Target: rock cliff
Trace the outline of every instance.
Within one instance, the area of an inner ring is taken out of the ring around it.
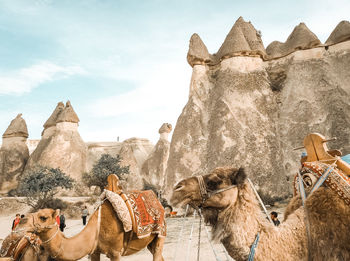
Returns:
[[[76,180],[80,180],[82,173],[86,171],[86,165],[87,149],[86,145],[80,136],[78,130],[78,125],[79,119],[69,101],[63,107],[63,103],[59,103],[54,111],[44,125],[44,130],[42,134],[42,137],[38,145],[31,155],[26,166],[25,171],[28,171],[38,165],[47,166],[55,168],[60,168],[62,171]]]
[[[28,137],[28,133],[27,126],[25,121],[22,117],[21,118],[22,114],[18,114],[16,118],[12,120],[9,126],[3,135],[2,141],[2,145],[0,151],[0,193],[2,194],[6,193],[11,190],[16,188],[18,183],[17,181],[24,169],[26,163],[29,157],[29,153],[26,141]]]
[[[193,68],[188,101],[176,123],[170,147],[170,152],[166,174],[166,192],[169,192],[172,186],[181,179],[193,175],[204,174],[218,166],[228,165],[246,168],[250,176],[264,197],[275,200],[290,195],[292,178],[299,167],[300,152],[292,149],[301,145],[305,135],[311,132],[319,132],[329,137],[337,136],[338,141],[328,146],[342,149],[344,153],[350,153],[350,84],[350,41],[346,41],[350,35],[346,22],[342,22],[332,33],[328,44],[322,45],[316,36],[302,23],[295,28],[285,43],[272,43],[268,48],[266,56],[259,33],[241,18],[235,24],[216,55],[217,63],[205,61],[204,57],[211,57],[202,50],[206,50],[204,43],[199,44],[200,51],[192,50],[196,45],[190,44],[190,64]],[[199,63],[193,62],[199,60],[204,62]]]
[[[169,155],[170,143],[168,140],[168,136],[172,129],[172,125],[168,123],[164,123],[159,130],[160,137],[158,141],[149,155],[147,159],[142,166],[141,172],[141,176],[144,184],[149,184],[155,187],[159,190],[163,189],[165,182],[165,173],[167,166],[168,159]]]

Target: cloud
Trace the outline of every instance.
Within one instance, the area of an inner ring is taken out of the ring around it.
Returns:
[[[29,67],[20,69],[15,71],[5,72],[0,73],[0,94],[15,95],[19,95],[30,92],[33,89],[46,82],[49,82],[57,79],[66,77],[77,74],[83,74],[84,70],[78,66],[60,66],[48,61],[42,61]]]
[[[184,63],[173,64],[163,64],[160,66],[155,66],[150,74],[137,79],[138,84],[140,87],[123,94],[105,98],[98,100],[90,106],[91,111],[95,116],[104,117],[118,116],[130,113],[149,113],[157,110],[161,110],[165,111],[174,109],[178,111],[179,107],[183,107],[187,100],[188,96],[183,94],[188,93],[190,79],[191,69],[184,70]]]

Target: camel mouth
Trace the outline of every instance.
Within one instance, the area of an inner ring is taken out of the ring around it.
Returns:
[[[191,202],[191,198],[187,195],[189,194],[181,195],[183,194],[179,191],[174,191],[172,196],[170,200],[170,203],[174,206],[179,207],[184,206],[190,203]]]

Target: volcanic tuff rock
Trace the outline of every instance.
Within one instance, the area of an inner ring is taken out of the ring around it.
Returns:
[[[250,22],[245,22],[241,16],[235,23],[218,51],[215,55],[217,60],[221,60],[226,58],[243,54],[244,55],[258,55],[262,57],[265,56],[265,49],[259,33]]]
[[[9,126],[3,135],[2,145],[0,151],[0,193],[6,193],[11,190],[17,188],[17,182],[18,178],[22,173],[29,156],[28,146],[27,148],[26,142],[28,135],[27,126],[25,120],[20,116],[23,114],[18,114],[16,118],[12,120]]]
[[[336,27],[328,38],[325,43],[327,45],[331,45],[345,41],[350,40],[350,25],[349,21],[341,21]]]
[[[196,64],[202,64],[211,62],[211,58],[206,46],[205,45],[197,33],[196,35],[196,33],[191,36],[188,54],[187,55],[187,59],[188,63],[193,67]]]
[[[321,43],[315,34],[311,32],[307,26],[303,23],[301,23],[295,27],[293,31],[289,36],[285,43],[283,43],[276,41],[273,42],[265,49],[269,59],[273,59],[285,56],[297,50],[301,50],[313,48],[321,45]]]
[[[119,154],[122,158],[121,165],[124,166],[130,166],[129,171],[128,177],[125,185],[128,186],[125,188],[129,190],[136,189],[142,189],[143,183],[141,173],[141,169],[143,164],[152,150],[154,146],[150,141],[146,139],[135,138],[131,138],[123,141]]]
[[[10,124],[6,130],[3,135],[3,138],[16,137],[21,137],[28,138],[28,133],[27,126],[25,121],[22,117],[21,118],[22,114],[18,114],[14,120],[12,120]]]
[[[84,142],[78,132],[78,123],[79,119],[69,101],[68,101],[63,110],[60,102],[46,123],[47,129],[44,130],[42,138],[34,151],[30,156],[25,171],[28,171],[38,165],[46,166],[55,168],[59,168],[68,175],[77,180],[81,180],[81,174],[86,171],[86,160],[87,148]]]
[[[140,138],[131,138],[121,142],[90,142],[87,144],[88,150],[87,171],[90,171],[95,163],[100,159],[101,155],[106,153],[112,156],[120,155],[122,159],[121,166],[130,166],[129,173],[127,181],[123,181],[122,184],[124,189],[142,189],[143,184],[141,174],[141,168],[154,146],[149,140]]]
[[[217,65],[201,64],[194,64],[190,87],[189,100],[178,119],[172,138],[166,176],[166,192],[170,193],[171,189],[175,183],[182,179],[193,175],[204,174],[219,166],[245,167],[250,176],[264,197],[272,199],[282,198],[291,194],[291,184],[300,164],[300,152],[292,149],[301,145],[304,138],[309,132],[319,132],[328,137],[335,137],[339,139],[328,146],[341,149],[345,154],[350,153],[350,70],[350,41],[330,46],[311,48],[319,45],[318,38],[308,31],[305,25],[300,24],[293,32],[286,42],[282,54],[286,57],[265,61],[258,57],[248,57],[243,52],[241,56],[224,59]],[[295,51],[307,48],[313,49]]]
[[[159,130],[160,137],[157,143],[145,162],[144,163],[141,170],[141,175],[143,179],[145,185],[150,184],[157,188],[159,190],[163,189],[165,182],[165,173],[167,165],[169,155],[170,143],[168,140],[168,135],[172,129],[172,125],[168,123],[164,123]]]

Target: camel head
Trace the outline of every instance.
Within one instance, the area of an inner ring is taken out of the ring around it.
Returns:
[[[204,186],[209,193],[209,197],[203,199],[200,188],[200,180],[196,177],[192,177],[182,180],[174,187],[171,202],[174,205],[184,205],[189,204],[195,207],[201,207],[204,209],[222,209],[232,204],[237,200],[239,188],[245,183],[246,175],[243,168],[217,167],[212,173],[202,176]],[[223,191],[216,194],[214,194],[221,190]],[[228,187],[230,189],[223,190]]]
[[[56,218],[59,214],[59,210],[47,209],[40,209],[38,212],[32,213],[29,215],[27,219],[25,224],[22,224],[27,227],[29,232],[32,232],[38,234],[45,232],[54,227],[57,225],[56,220]]]

